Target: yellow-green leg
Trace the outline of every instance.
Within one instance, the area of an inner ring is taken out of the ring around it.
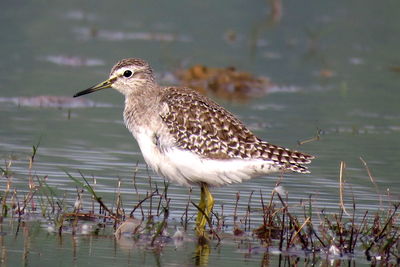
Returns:
[[[208,243],[204,243],[206,244],[197,244],[195,252],[195,258],[194,256],[196,266],[208,266],[209,260],[210,251],[210,247]]]
[[[201,187],[201,196],[199,205],[198,205],[201,210],[202,211],[199,210],[196,220],[196,233],[200,235],[204,233],[205,227],[207,223],[207,218],[210,218],[211,210],[213,209],[214,203],[214,199],[208,188],[208,185],[202,182]]]

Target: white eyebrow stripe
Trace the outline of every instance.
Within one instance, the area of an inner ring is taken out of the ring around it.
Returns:
[[[123,76],[124,72],[127,70],[128,70],[132,71],[132,75],[136,72],[128,68],[124,67],[116,71],[116,75],[119,76]]]

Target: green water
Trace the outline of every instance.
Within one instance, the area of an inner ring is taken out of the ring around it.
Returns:
[[[400,72],[394,70],[400,66],[400,33],[399,1],[283,1],[281,18],[271,22],[269,1],[225,1],[92,1],[42,1],[28,2],[4,1],[0,10],[0,28],[2,39],[0,46],[0,98],[44,96],[69,96],[106,78],[112,65],[121,58],[138,57],[148,60],[160,78],[180,68],[199,63],[214,67],[234,66],[238,69],[269,78],[279,87],[247,103],[232,103],[222,99],[216,100],[237,115],[260,137],[273,143],[307,152],[317,157],[311,166],[311,175],[286,174],[282,183],[294,203],[314,195],[316,208],[335,211],[338,207],[339,161],[346,161],[347,201],[355,195],[360,215],[367,209],[378,210],[382,207],[377,200],[399,200],[400,184],[398,177],[400,153]],[[65,176],[65,171],[79,177],[78,169],[88,176],[97,178],[97,188],[108,201],[113,201],[118,178],[122,183],[122,194],[127,205],[137,202],[132,184],[132,173],[138,162],[137,186],[143,195],[148,188],[148,174],[136,143],[122,123],[123,97],[112,89],[91,95],[87,99],[109,105],[76,109],[19,106],[10,101],[0,102],[0,156],[3,162],[12,155],[16,177],[12,185],[22,191],[27,190],[27,159],[31,152],[31,147],[41,141],[33,171],[40,177],[48,175],[48,183],[62,192],[76,192],[75,185]],[[25,228],[29,236],[28,253],[26,247],[27,238],[22,231],[14,238],[16,228],[3,225],[2,260],[10,265],[93,265],[103,263],[121,265],[140,263],[146,265],[191,265],[195,244],[187,241],[181,249],[169,244],[160,255],[143,249],[125,250],[109,236],[102,238],[65,236],[61,239],[37,226]],[[266,196],[270,193],[279,177],[271,176],[213,190],[218,210],[222,203],[228,212],[233,210],[236,192],[240,191],[244,197],[239,206],[244,207],[251,192],[262,190]],[[210,265],[242,265],[246,263],[260,265],[264,257],[263,253],[249,257],[233,242],[211,250]],[[170,185],[171,218],[180,218],[188,199],[188,189]],[[360,157],[366,161],[383,197],[377,194]],[[320,140],[297,147],[297,141],[311,138],[321,129]],[[158,184],[163,183],[161,178],[150,172]],[[198,189],[193,189],[192,198],[198,200]],[[0,186],[4,190],[7,182],[3,179]],[[273,262],[277,262],[277,256],[271,255]]]

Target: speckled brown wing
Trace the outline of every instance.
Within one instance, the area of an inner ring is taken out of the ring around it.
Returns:
[[[168,127],[170,133],[174,138],[177,146],[182,149],[189,150],[199,155],[213,159],[219,159],[224,160],[237,158],[246,159],[262,159],[275,162],[277,166],[297,172],[304,173],[308,172],[307,168],[301,165],[310,163],[313,156],[294,151],[273,145],[259,139],[240,121],[232,114],[220,106],[210,99],[188,88],[179,88],[169,87],[163,89],[161,102],[168,106],[167,113],[159,115]]]

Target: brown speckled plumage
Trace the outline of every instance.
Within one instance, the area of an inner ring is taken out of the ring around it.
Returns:
[[[200,185],[201,189],[199,211],[196,220],[196,232],[199,237],[206,238],[205,227],[214,205],[214,199],[208,188],[212,186],[218,186],[241,182],[262,175],[289,170],[301,173],[307,173],[308,169],[304,165],[311,162],[312,156],[273,145],[259,139],[240,121],[232,114],[208,98],[188,88],[180,87],[162,87],[156,83],[150,66],[143,60],[130,58],[121,60],[112,68],[109,78],[105,81],[75,94],[74,98],[106,88],[114,88],[125,96],[124,120],[125,124],[137,141],[146,163],[156,172],[169,180],[185,186]]]
[[[308,172],[306,167],[301,165],[310,163],[314,157],[309,155],[270,144],[257,138],[246,126],[227,110],[220,106],[210,99],[188,88],[180,88],[168,87],[163,89],[161,101],[169,107],[169,111],[165,114],[161,115],[163,122],[168,126],[169,132],[175,138],[177,147],[189,150],[207,158],[224,160],[237,158],[240,159],[257,159],[271,160],[284,169],[289,169],[296,172],[304,173]]]
[[[231,113],[207,97],[202,95],[191,89],[182,87],[162,87],[155,82],[152,70],[148,63],[139,59],[124,59],[117,63],[111,70],[110,76],[106,81],[78,93],[74,96],[81,96],[105,88],[111,87],[122,93],[125,97],[124,122],[138,142],[144,158],[149,166],[161,175],[183,185],[204,184],[217,186],[232,183],[236,183],[262,175],[274,172],[289,170],[301,173],[308,173],[305,165],[311,162],[312,156],[273,145],[258,138],[240,121]]]

